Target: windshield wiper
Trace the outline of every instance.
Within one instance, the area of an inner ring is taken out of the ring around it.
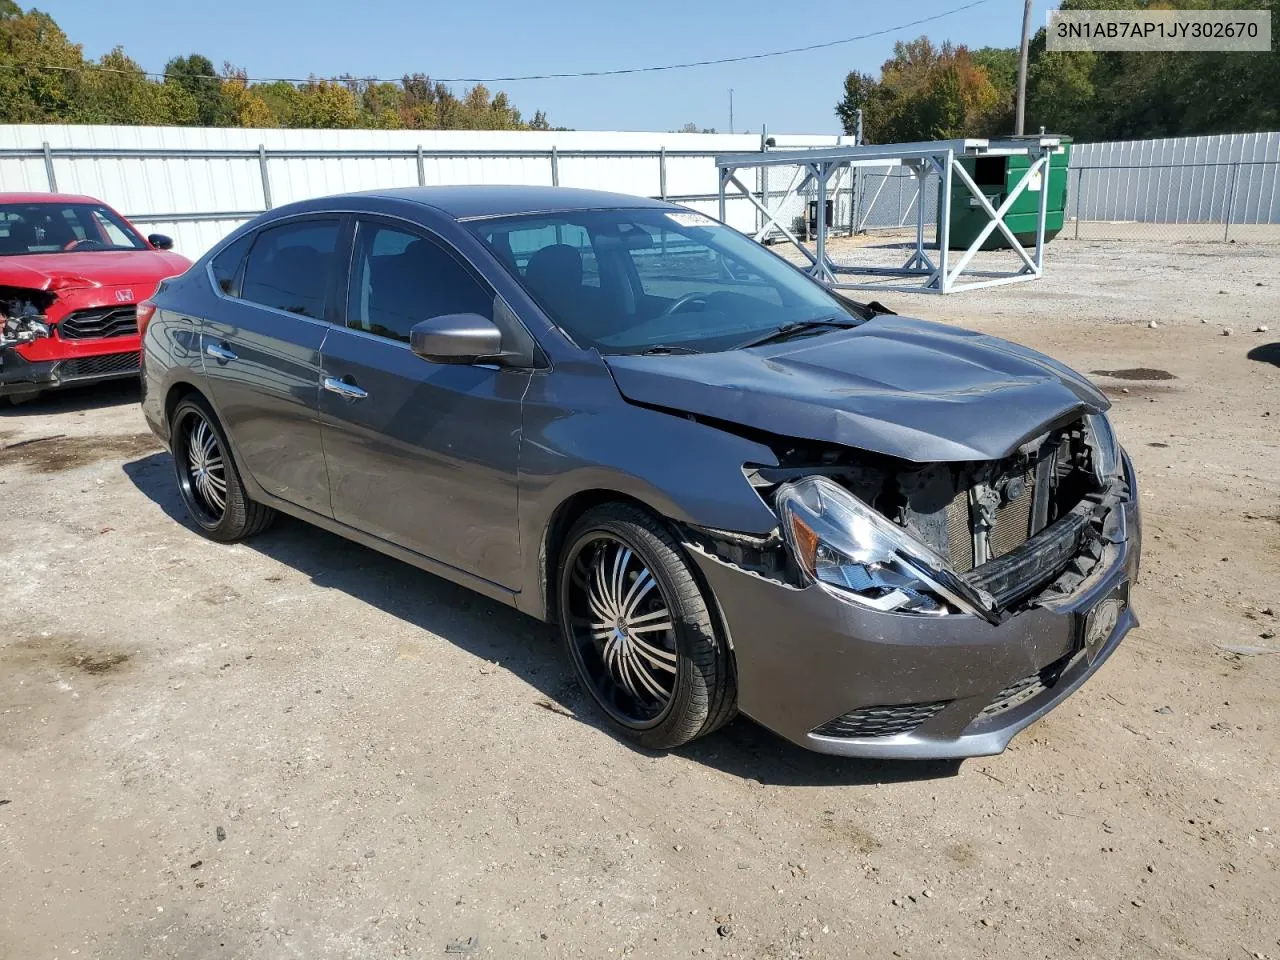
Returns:
[[[642,351],[640,355],[646,356],[661,355],[684,354],[696,354],[702,352],[698,350],[687,346],[658,344],[650,347]]]
[[[835,318],[825,318],[814,320],[798,321],[782,325],[769,333],[737,345],[736,349],[742,349],[772,343],[781,342],[811,330],[827,327],[841,329],[848,329],[861,325],[856,321],[846,321]]]

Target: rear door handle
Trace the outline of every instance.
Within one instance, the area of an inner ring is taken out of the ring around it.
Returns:
[[[214,358],[222,362],[227,362],[237,360],[238,356],[223,344],[217,344],[211,343],[206,345],[205,352],[207,356]]]
[[[368,395],[367,391],[354,384],[335,377],[325,377],[323,381],[324,389],[351,401],[365,399]]]

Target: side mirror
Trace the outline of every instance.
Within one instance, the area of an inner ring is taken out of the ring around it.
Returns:
[[[153,248],[161,250],[169,250],[173,248],[173,239],[166,235],[157,233],[148,235],[147,240]]]
[[[410,329],[410,345],[413,352],[424,359],[437,363],[468,364],[483,360],[494,360],[502,354],[502,337],[499,329],[492,321],[477,314],[464,313],[437,316],[417,323]]]

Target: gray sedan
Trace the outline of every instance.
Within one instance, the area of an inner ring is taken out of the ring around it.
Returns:
[[[836,295],[743,235],[690,209],[634,197],[558,188],[477,186],[390,190],[307,201],[276,209],[243,226],[142,304],[144,415],[173,454],[177,483],[194,524],[209,538],[228,543],[263,531],[277,512],[289,513],[558,625],[577,678],[618,731],[647,748],[672,748],[719,728],[740,711],[803,747],[846,756],[951,757],[991,754],[1087,680],[1136,623],[1128,590],[1138,571],[1140,532],[1134,472],[1106,417],[1107,400],[1083,377],[1038,353],[989,336],[908,318]]]

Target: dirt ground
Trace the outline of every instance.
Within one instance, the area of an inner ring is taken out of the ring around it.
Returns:
[[[1280,960],[1280,246],[1204,244],[1145,250],[1119,244],[1058,241],[1050,247],[1048,277],[1034,283],[943,297],[879,294],[895,309],[984,329],[1042,349],[1095,376],[1114,399],[1115,423],[1139,470],[1146,532],[1145,574],[1134,595],[1142,623],[1092,682],[997,757],[960,764],[859,762],[807,754],[742,719],[718,735],[666,756],[640,752],[609,735],[572,682],[548,628],[429,575],[288,520],[249,544],[223,548],[201,539],[185,522],[166,456],[148,437],[130,388],[77,392],[0,413],[0,958],[378,958],[469,954],[499,957],[1152,957]]]

